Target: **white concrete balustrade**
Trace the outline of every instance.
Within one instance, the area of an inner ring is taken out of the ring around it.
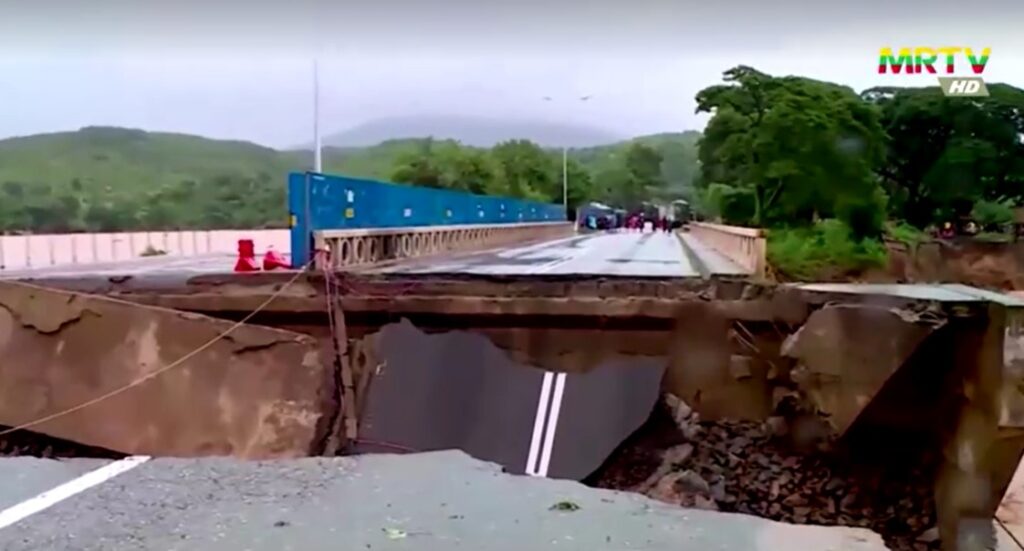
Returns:
[[[336,269],[448,252],[475,250],[488,247],[506,246],[524,241],[562,238],[572,234],[573,224],[569,222],[536,222],[528,223],[492,225],[458,225],[400,228],[331,230],[314,231],[314,248],[329,254],[317,258],[317,268],[322,270],[332,268]]]
[[[689,223],[689,232],[702,242],[747,271],[755,277],[765,277],[767,263],[766,257],[767,249],[765,232],[760,229],[700,222]]]
[[[165,251],[167,255],[180,256],[190,256],[214,253],[236,253],[238,239],[253,239],[257,252],[263,252],[272,247],[279,252],[288,253],[290,249],[289,229],[270,229],[266,230],[213,230],[144,232],[53,234],[23,235],[0,235],[0,270],[39,268],[54,266],[124,261],[139,258],[148,249]]]

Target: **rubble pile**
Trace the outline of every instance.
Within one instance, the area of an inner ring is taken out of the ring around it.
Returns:
[[[0,437],[0,457],[8,457],[21,456],[43,458],[87,458],[118,459],[126,455],[101,448],[97,448],[28,431],[22,430]],[[0,432],[10,428],[0,425]]]
[[[799,455],[778,441],[778,426],[771,422],[728,421],[700,422],[693,413],[673,421],[671,412],[666,408],[622,447],[589,482],[598,487],[639,492],[664,502],[689,507],[750,514],[778,521],[800,524],[833,525],[870,528],[882,536],[894,551],[926,551],[939,548],[931,487],[932,478],[926,466],[916,465],[912,471],[878,473],[859,465],[845,464],[833,454]]]

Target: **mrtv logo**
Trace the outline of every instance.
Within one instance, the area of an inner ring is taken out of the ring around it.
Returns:
[[[990,95],[982,78],[978,76],[963,76],[967,74],[979,75],[984,74],[992,49],[987,47],[978,51],[971,48],[946,46],[937,48],[923,47],[895,49],[888,47],[880,48],[878,70],[879,74],[909,75],[928,74],[956,76],[938,76],[939,84],[946,96],[965,97],[982,97]]]

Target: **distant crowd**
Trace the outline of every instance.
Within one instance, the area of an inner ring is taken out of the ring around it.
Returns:
[[[624,229],[628,231],[653,231],[670,232],[676,224],[670,219],[663,216],[653,216],[642,213],[636,213],[625,216],[589,214],[580,220],[580,225],[586,229],[597,230],[605,230]]]

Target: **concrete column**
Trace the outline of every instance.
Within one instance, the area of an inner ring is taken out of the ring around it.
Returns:
[[[987,309],[987,319],[973,320],[964,332],[957,332],[962,344],[956,348],[960,391],[964,402],[956,429],[945,450],[944,463],[936,485],[936,504],[939,528],[944,550],[958,550],[958,540],[965,535],[965,529],[984,524],[990,519],[1002,496],[996,487],[1005,476],[998,471],[1007,468],[1007,450],[999,448],[1013,443],[999,444],[998,427],[1003,365],[1003,342],[1005,329],[1006,313],[1004,306],[990,303]],[[986,537],[986,534],[971,534],[972,537]],[[986,521],[977,524],[971,520]]]

